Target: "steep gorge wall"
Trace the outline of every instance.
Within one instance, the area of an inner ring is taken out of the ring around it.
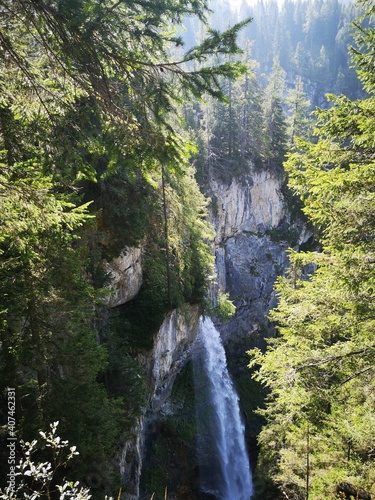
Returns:
[[[211,218],[215,228],[215,242],[218,247],[228,239],[241,232],[257,234],[278,226],[285,215],[283,199],[281,192],[281,181],[274,175],[264,171],[232,179],[230,183],[226,183],[210,175],[210,193],[215,201],[216,210],[211,210]]]
[[[246,175],[239,179],[234,179],[229,183],[224,183],[214,177],[210,178],[210,194],[213,200],[211,211],[211,220],[215,228],[215,248],[217,277],[217,285],[220,290],[228,293],[236,306],[236,314],[226,323],[217,325],[226,344],[248,341],[249,346],[262,344],[264,336],[271,332],[267,319],[268,311],[277,304],[273,288],[277,277],[284,273],[288,265],[287,249],[291,246],[298,247],[312,235],[301,221],[293,222],[282,192],[282,180],[275,174],[265,171],[261,171]]]
[[[122,498],[134,500],[140,498],[140,482],[143,469],[147,446],[146,442],[159,420],[165,416],[173,413],[169,399],[176,378],[189,360],[196,336],[198,332],[199,318],[199,306],[186,304],[183,309],[172,311],[166,315],[160,327],[153,338],[153,346],[151,350],[140,353],[135,357],[142,368],[147,381],[148,395],[148,401],[133,430],[134,438],[121,446],[120,451],[116,452],[117,459],[120,464],[120,474],[124,485]],[[129,247],[124,249],[120,256],[109,262],[103,261],[103,268],[110,278],[110,286],[111,290],[107,302],[108,308],[116,308],[125,304],[135,298],[139,292],[143,282],[142,259],[142,248]]]
[[[169,400],[176,378],[189,360],[194,342],[198,332],[199,316],[199,307],[194,305],[187,305],[181,310],[174,310],[167,314],[162,324],[154,337],[153,347],[148,353],[138,354],[137,360],[142,367],[147,380],[148,394],[148,400],[143,412],[139,417],[137,424],[133,430],[134,438],[123,445],[119,458],[121,479],[124,485],[122,498],[134,500],[141,498],[140,489],[141,477],[145,470],[144,463],[150,437],[158,426],[158,422],[167,416],[173,415],[174,410],[171,406]]]
[[[219,325],[225,341],[241,340],[252,337],[258,332],[258,341],[263,334],[262,330],[269,309],[275,305],[274,284],[277,277],[284,272],[288,265],[287,250],[289,246],[298,246],[308,239],[311,235],[301,222],[292,222],[282,191],[282,180],[275,174],[265,171],[258,171],[239,178],[234,178],[227,184],[211,175],[209,193],[213,201],[211,205],[210,218],[215,230],[214,244],[215,248],[217,277],[217,287],[221,290],[229,293],[237,308],[236,314],[228,323]],[[120,257],[103,265],[112,278],[112,292],[108,306],[115,307],[125,303],[136,296],[142,283],[142,250],[138,248],[126,248]],[[189,332],[185,331],[187,336],[184,340],[179,333],[173,331],[173,321],[177,321],[173,315],[167,318],[154,340],[153,359],[155,384],[161,387],[163,378],[176,360],[187,356],[186,352],[191,340]],[[165,325],[169,325],[170,331],[166,334]],[[178,325],[179,332],[185,330]],[[155,374],[160,368],[160,375]]]
[[[216,292],[219,290],[228,294],[236,307],[236,312],[228,321],[222,322],[219,317],[213,319],[219,330],[225,346],[229,370],[236,386],[245,423],[245,436],[252,466],[256,465],[257,455],[257,439],[262,423],[254,410],[264,402],[261,387],[252,379],[248,364],[250,360],[246,352],[253,347],[265,348],[266,338],[274,335],[274,329],[268,319],[269,311],[276,306],[277,302],[274,286],[277,277],[284,274],[289,264],[287,249],[291,247],[297,249],[313,235],[298,214],[292,214],[283,193],[283,180],[273,172],[257,171],[226,183],[221,182],[214,177],[210,179],[210,195],[213,201],[211,205],[211,220],[216,232],[215,247],[217,278]]]

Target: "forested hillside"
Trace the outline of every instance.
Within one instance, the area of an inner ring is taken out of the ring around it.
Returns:
[[[226,103],[207,96],[204,101],[184,105],[184,115],[186,124],[198,146],[198,154],[192,157],[198,181],[203,189],[207,189],[208,171],[219,172],[226,181],[233,176],[239,177],[254,168],[278,171],[280,176],[284,176],[283,163],[286,153],[293,145],[295,138],[311,136],[316,118],[311,112],[318,106],[324,110],[331,105],[328,94],[345,95],[351,99],[364,98],[367,94],[357,75],[356,67],[350,57],[348,46],[356,46],[353,36],[353,20],[358,19],[363,9],[361,3],[343,2],[332,0],[308,2],[301,0],[283,2],[277,7],[276,2],[254,2],[250,5],[244,2],[239,10],[225,0],[217,0],[210,4],[212,11],[210,18],[211,27],[220,30],[246,15],[253,19],[238,35],[243,52],[239,59],[247,68],[247,72],[234,82],[222,78],[221,83],[227,99]],[[206,31],[197,18],[184,18],[185,31],[180,32],[187,46],[198,42]],[[360,24],[364,29],[371,22],[368,17],[363,17]],[[292,196],[285,184],[285,196]],[[232,59],[224,56],[216,59],[228,61]],[[294,197],[289,201],[293,204],[299,204]]]
[[[239,39],[242,47],[250,40],[252,56],[258,63],[257,75],[263,87],[267,85],[267,77],[270,76],[276,57],[286,74],[286,83],[289,88],[293,87],[295,79],[300,76],[304,83],[313,109],[316,105],[326,107],[328,102],[324,99],[326,93],[344,94],[352,98],[364,97],[363,91],[351,62],[347,48],[348,44],[352,43],[352,21],[361,14],[360,4],[353,1],[343,2],[336,0],[286,0],[277,7],[276,2],[260,0],[249,3],[243,1],[239,8],[227,0],[213,0],[210,5],[213,12],[210,18],[211,25],[218,29],[225,29],[239,19],[250,17],[254,20],[241,33]],[[187,30],[184,36],[189,44],[194,44],[204,33],[197,19],[189,17],[186,21]]]
[[[279,335],[270,341],[265,353],[253,350],[251,365],[257,369],[256,378],[269,389],[267,403],[261,412],[267,422],[260,435],[261,454],[258,466],[264,491],[269,491],[270,483],[275,487],[273,497],[300,499],[354,498],[371,499],[375,493],[374,472],[374,319],[373,315],[374,293],[374,177],[374,96],[375,84],[373,68],[374,44],[374,30],[360,28],[358,19],[355,35],[358,49],[350,52],[359,70],[359,78],[369,95],[367,99],[352,101],[344,96],[330,97],[332,107],[327,111],[319,111],[316,141],[298,140],[285,165],[289,175],[291,189],[302,199],[304,212],[313,225],[321,247],[321,252],[290,252],[291,266],[288,275],[279,279],[277,286],[279,304],[271,313],[272,320],[276,323]],[[374,11],[374,1],[360,2],[365,9],[368,22]]]
[[[264,337],[278,331],[265,350],[251,350],[251,372],[268,396],[260,412],[264,425],[259,436],[260,452],[256,476],[256,493],[259,499],[371,498],[375,493],[374,445],[373,233],[374,115],[374,0],[358,0],[358,5],[334,0],[286,0],[278,12],[273,2],[244,3],[238,11],[222,0],[207,5],[206,1],[70,0],[0,0],[0,433],[0,488],[6,498],[22,498],[39,489],[43,498],[62,497],[55,487],[66,479],[91,487],[94,498],[129,495],[126,483],[119,473],[119,457],[124,443],[134,438],[134,425],[149,403],[151,383],[140,363],[152,350],[156,334],[167,313],[194,303],[201,313],[220,312],[222,319],[233,314],[233,305],[215,281],[212,229],[207,214],[214,218],[220,208],[209,181],[230,185],[254,174],[278,180],[286,213],[279,225],[261,236],[297,248],[300,226],[314,228],[314,243],[309,252],[290,251],[291,270],[277,282],[278,306],[262,324]],[[118,306],[109,306],[115,293],[108,264],[135,248],[142,256],[142,275],[135,296]],[[31,441],[58,421],[51,434],[31,446],[35,462],[50,462],[58,471],[50,477],[47,468],[35,469],[25,454],[24,479],[8,484],[14,443],[17,460],[22,454],[21,440]],[[78,448],[79,454],[66,466],[58,436]],[[168,474],[159,465],[157,483],[163,499]],[[75,498],[86,498],[71,481],[65,494]],[[151,469],[144,486],[151,498],[155,492]],[[182,439],[193,434],[187,424]],[[253,408],[244,400],[241,408]]]
[[[188,162],[191,146],[180,125],[175,109],[183,99],[198,97],[204,92],[219,98],[223,95],[217,80],[219,76],[234,78],[244,71],[240,63],[211,65],[211,53],[237,54],[236,35],[246,22],[209,37],[181,56],[179,61],[169,56],[171,49],[182,45],[171,25],[191,14],[204,21],[207,9],[205,2],[153,2],[71,1],[42,2],[5,0],[0,3],[0,62],[1,66],[0,129],[1,152],[0,181],[1,346],[0,350],[2,442],[10,438],[32,440],[52,422],[60,421],[58,433],[80,449],[73,468],[60,473],[90,484],[93,472],[99,498],[119,492],[118,463],[113,459],[117,444],[125,441],[146,400],[146,381],[133,355],[152,346],[152,337],[167,311],[188,301],[203,304],[207,282],[212,272],[212,260],[207,240],[210,230],[204,218],[206,201],[197,186]],[[143,284],[138,296],[120,319],[105,306],[111,290],[102,262],[118,256],[126,247],[142,245],[144,258]],[[7,486],[10,450],[4,445],[1,452],[1,487]],[[58,476],[52,480],[28,485],[49,495]],[[201,68],[191,71],[185,70],[187,61],[195,61]],[[55,460],[46,447],[39,459]],[[26,486],[15,493],[19,497],[28,491]],[[10,396],[12,413],[7,413]],[[12,482],[9,495],[16,490]]]

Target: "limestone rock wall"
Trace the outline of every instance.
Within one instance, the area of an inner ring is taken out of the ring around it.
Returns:
[[[151,378],[154,389],[153,395],[151,399],[150,406],[154,411],[159,411],[167,400],[172,389],[175,378],[189,358],[198,332],[199,320],[199,311],[198,306],[189,306],[183,311],[174,310],[167,316],[154,340],[154,348],[152,352],[150,367],[152,374]]]
[[[103,266],[104,270],[110,275],[112,292],[108,300],[108,306],[112,308],[125,303],[136,296],[142,284],[142,252],[141,248],[135,247],[129,247],[124,249],[120,256],[114,259],[110,262],[104,261]]]
[[[211,194],[215,200],[211,216],[216,230],[215,242],[218,246],[227,239],[239,233],[258,233],[278,226],[285,214],[280,182],[277,177],[265,171],[261,171],[238,179],[233,179],[230,184],[224,184],[219,180],[211,177],[210,182]]]
[[[236,313],[227,323],[221,324],[218,318],[216,322],[232,360],[242,359],[236,370],[248,370],[243,359],[247,348],[264,343],[264,338],[273,332],[267,318],[269,310],[277,304],[273,288],[277,277],[284,273],[288,265],[287,249],[294,244],[297,248],[312,235],[302,222],[292,222],[282,192],[281,179],[269,172],[261,171],[224,183],[215,177],[210,178],[211,212],[211,221],[216,230],[215,247],[217,275],[217,288],[229,293],[237,308]],[[176,378],[190,358],[199,325],[199,307],[187,306],[183,311],[173,311],[168,314],[154,338],[153,348],[149,353],[140,355],[137,360],[142,364],[149,382],[149,402],[136,427],[134,440],[125,444],[121,460],[121,474],[126,484],[125,498],[137,499],[141,497],[140,482],[147,447],[151,437],[164,417],[175,414],[169,398]],[[127,249],[123,256],[106,267],[114,278],[114,293],[110,305],[114,307],[131,299],[137,294],[142,283],[141,254],[140,249]]]
[[[216,231],[215,246],[217,277],[217,288],[228,293],[236,306],[236,313],[228,323],[217,325],[226,343],[248,343],[248,347],[255,345],[261,345],[265,336],[269,335],[272,330],[267,320],[268,311],[276,305],[275,294],[273,290],[276,279],[285,272],[288,266],[287,249],[291,246],[298,246],[312,235],[302,222],[292,223],[282,192],[282,180],[274,174],[266,171],[261,171],[235,179],[226,184],[215,178],[210,179],[210,194],[213,201],[211,208],[211,219]]]

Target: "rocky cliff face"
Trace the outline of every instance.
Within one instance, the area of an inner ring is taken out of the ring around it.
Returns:
[[[236,385],[245,422],[245,432],[250,461],[255,466],[257,458],[257,445],[256,438],[260,430],[262,422],[254,411],[262,402],[263,397],[259,386],[251,378],[250,372],[247,366],[250,360],[246,353],[250,349],[256,346],[261,348],[265,347],[267,337],[274,335],[274,329],[268,320],[268,313],[277,303],[274,287],[277,277],[284,274],[289,264],[287,249],[291,247],[297,248],[311,237],[311,233],[298,216],[293,217],[283,196],[282,181],[278,176],[269,172],[264,171],[253,173],[225,184],[212,176],[210,180],[210,194],[213,201],[211,205],[211,220],[216,230],[215,247],[217,278],[216,292],[220,290],[227,293],[236,306],[236,312],[230,320],[224,323],[218,318],[213,318],[225,344],[229,370]]]
[[[114,307],[123,304],[135,297],[139,291],[142,284],[142,260],[141,258],[142,252],[141,248],[133,247],[128,247],[123,251],[119,257],[114,259],[110,262],[104,261],[103,266],[104,270],[108,273],[111,279],[111,286],[112,292],[108,300],[108,307]]]
[[[186,305],[183,310],[174,310],[166,316],[159,330],[154,336],[153,347],[148,353],[138,355],[138,361],[143,367],[148,383],[149,395],[148,404],[134,429],[134,439],[124,444],[119,458],[121,477],[126,486],[126,490],[123,494],[124,498],[139,499],[140,481],[146,449],[146,440],[161,417],[173,413],[169,403],[169,399],[175,379],[189,360],[193,344],[198,332],[199,316],[199,306]],[[119,257],[109,262],[103,262],[103,268],[111,278],[111,293],[107,303],[110,308],[119,306],[133,299],[138,293],[142,284],[142,248],[126,248]]]
[[[281,180],[274,174],[262,171],[225,183],[213,177],[210,178],[211,220],[216,230],[215,245],[217,276],[217,288],[228,293],[236,306],[236,313],[229,322],[221,324],[217,318],[216,323],[225,342],[228,355],[232,358],[232,375],[250,378],[244,357],[246,350],[255,345],[262,345],[266,336],[272,335],[272,329],[267,320],[268,311],[277,304],[273,289],[276,278],[285,272],[288,265],[287,248],[293,245],[297,247],[311,236],[309,232],[300,222],[293,223],[283,197]],[[177,377],[188,363],[198,329],[199,311],[197,307],[187,307],[184,312],[174,311],[167,316],[154,338],[153,348],[150,352],[139,357],[149,381],[149,403],[135,430],[135,440],[127,443],[123,451],[121,461],[121,474],[127,486],[127,498],[138,499],[140,495],[140,478],[151,469],[160,466],[160,460],[164,460],[163,474],[158,469],[148,484],[162,476],[162,487],[166,486],[167,479],[172,472],[175,478],[179,474],[174,496],[172,488],[168,489],[169,498],[197,498],[198,481],[194,467],[194,395],[188,394],[189,378],[189,364],[184,372],[179,402],[170,396]],[[129,248],[125,254],[107,267],[115,278],[114,285],[115,293],[111,300],[112,307],[130,300],[138,292],[141,282],[141,251]],[[257,433],[256,424],[250,423],[251,430],[247,437],[252,440]],[[250,414],[256,402],[252,402],[247,409]],[[151,451],[153,447],[160,450],[160,456]]]
[[[154,347],[149,360],[145,359],[143,363],[150,373],[153,390],[153,394],[150,401],[150,409],[153,411],[166,411],[165,404],[171,392],[175,378],[190,357],[194,342],[197,335],[199,323],[199,311],[198,306],[187,306],[184,311],[174,311],[167,316],[154,340]]]
[[[225,184],[211,176],[210,183],[210,193],[215,201],[211,214],[212,221],[215,227],[215,242],[218,247],[234,235],[242,233],[262,233],[267,230],[278,226],[285,214],[280,182],[275,176],[263,171],[252,175],[245,176],[240,179],[233,179],[229,184]]]
[[[181,372],[189,358],[198,331],[199,317],[199,310],[197,306],[186,306],[183,311],[175,310],[168,314],[165,319],[154,339],[154,347],[148,355],[139,355],[138,360],[143,366],[149,382],[149,402],[144,414],[140,417],[137,427],[134,431],[136,436],[134,441],[126,443],[122,454],[120,466],[121,475],[125,482],[129,493],[128,498],[139,498],[140,479],[142,471],[145,452],[146,441],[152,432],[160,417],[174,412],[170,407],[168,399],[171,393],[176,376]]]
[[[261,171],[233,180],[229,184],[224,184],[212,176],[210,180],[210,194],[213,200],[211,212],[211,219],[216,231],[215,246],[218,287],[223,291],[228,292],[237,309],[235,314],[228,323],[218,325],[225,343],[249,342],[247,347],[262,344],[263,337],[271,332],[267,319],[268,312],[276,303],[273,287],[278,276],[282,274],[288,266],[287,249],[291,246],[298,246],[310,237],[309,231],[300,223],[293,224],[282,193],[282,180],[272,173]]]

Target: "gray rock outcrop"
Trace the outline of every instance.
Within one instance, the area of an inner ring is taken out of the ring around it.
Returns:
[[[218,325],[225,343],[249,341],[249,346],[263,344],[263,337],[272,333],[267,317],[269,310],[276,305],[274,286],[277,277],[283,274],[289,265],[287,250],[292,244],[293,238],[297,247],[312,235],[302,223],[291,223],[291,218],[282,193],[282,180],[275,174],[265,171],[246,175],[239,179],[234,179],[226,184],[211,176],[210,183],[210,194],[213,200],[211,207],[211,220],[216,230],[215,245],[217,280],[217,287],[220,291],[228,293],[237,308],[234,316],[227,323]]]
[[[165,415],[174,411],[169,407],[168,400],[171,393],[175,379],[190,358],[191,350],[198,332],[199,320],[199,306],[187,306],[182,310],[175,310],[168,314],[154,338],[154,346],[148,355],[139,355],[138,360],[142,365],[149,380],[150,395],[148,405],[143,414],[139,419],[137,425],[134,429],[135,440],[125,443],[120,463],[120,470],[121,476],[126,484],[128,497],[134,499],[139,499],[140,479],[143,465],[143,461],[148,430],[160,415]]]
[[[111,293],[108,299],[108,306],[111,308],[125,303],[132,299],[137,295],[142,284],[142,252],[141,248],[135,247],[129,247],[124,249],[120,256],[114,259],[111,262],[103,261],[103,270],[109,274],[111,281]]]

